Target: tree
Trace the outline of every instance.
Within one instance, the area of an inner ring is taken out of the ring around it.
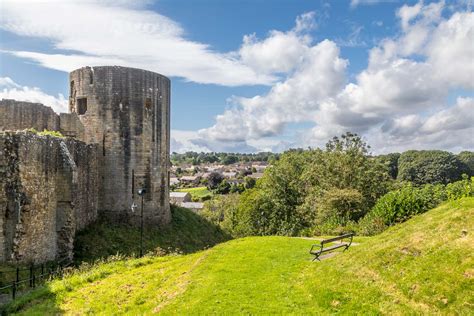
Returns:
[[[211,172],[208,178],[208,183],[207,187],[211,190],[215,190],[221,183],[224,179],[223,175],[217,172]]]
[[[464,164],[467,171],[466,174],[470,177],[474,176],[474,152],[466,151],[462,151],[464,152],[460,152],[457,156],[460,161]]]
[[[214,191],[217,194],[227,194],[229,193],[231,189],[231,185],[226,181],[221,181],[221,182]]]
[[[224,165],[228,165],[238,162],[239,158],[237,156],[233,155],[229,155],[225,156],[222,160],[222,162]]]
[[[392,179],[396,179],[398,175],[398,161],[400,157],[400,153],[389,153],[391,154],[381,155],[377,156],[376,159],[384,165],[385,165],[388,171],[388,172]]]
[[[445,184],[456,181],[461,179],[463,173],[468,173],[469,171],[464,163],[460,161],[458,157],[449,152],[438,150],[423,150],[421,151],[411,150],[401,154],[399,161],[399,171],[397,179],[401,181],[409,181],[416,185],[420,185],[429,183],[434,184]]]
[[[244,180],[245,181],[244,184],[245,189],[250,189],[254,188],[256,184],[256,180],[254,178],[250,177],[245,177]]]
[[[339,137],[335,137],[327,143],[325,151],[317,150],[312,151],[308,168],[302,176],[302,184],[305,188],[305,201],[301,208],[306,208],[306,213],[312,214],[316,224],[320,224],[332,216],[341,216],[342,210],[336,204],[342,205],[350,200],[351,207],[347,211],[347,220],[356,220],[365,215],[375,203],[378,198],[388,192],[391,185],[391,180],[386,168],[377,160],[369,156],[369,147],[357,134],[347,133]]]

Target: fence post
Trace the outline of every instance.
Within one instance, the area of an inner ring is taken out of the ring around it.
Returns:
[[[41,264],[41,278],[43,281],[44,277],[44,264]]]
[[[16,290],[17,283],[14,281],[13,280],[12,287],[12,299],[14,300],[16,297],[16,292],[17,288]]]
[[[19,271],[20,271],[19,267],[16,267],[16,282],[19,282]]]

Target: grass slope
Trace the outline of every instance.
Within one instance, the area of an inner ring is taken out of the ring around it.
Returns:
[[[189,253],[204,249],[231,238],[219,229],[220,228],[212,224],[190,210],[172,205],[171,209],[172,215],[172,220],[170,224],[164,227],[156,228],[144,228],[144,253],[149,253],[162,255],[168,253]],[[125,224],[123,225],[111,224],[104,220],[100,220],[90,226],[85,230],[79,233],[76,237],[74,248],[76,264],[85,261],[90,262],[105,257],[113,255],[132,256],[139,253],[140,229]]]
[[[234,240],[194,254],[163,257],[152,257],[99,264],[91,268],[86,267],[62,280],[55,281],[10,305],[7,311],[26,315],[55,313],[78,314],[151,314],[157,312],[168,314],[317,314],[325,313],[362,314],[472,314],[474,305],[474,198],[467,198],[460,201],[446,204],[392,228],[377,236],[355,239],[359,243],[346,252],[320,262],[311,262],[307,252],[313,241],[300,238],[272,237],[252,237]]]

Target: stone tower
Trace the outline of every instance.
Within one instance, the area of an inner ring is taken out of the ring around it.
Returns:
[[[135,222],[139,220],[141,200],[137,193],[138,189],[145,188],[144,203],[144,212],[145,222],[151,224],[163,224],[170,221],[169,190],[168,186],[170,123],[170,80],[165,76],[152,72],[138,69],[114,66],[102,66],[100,67],[83,67],[70,73],[70,93],[69,102],[70,112],[77,113],[84,126],[84,142],[98,144],[99,177],[98,212],[114,220]],[[134,202],[138,207],[133,212],[131,207]]]

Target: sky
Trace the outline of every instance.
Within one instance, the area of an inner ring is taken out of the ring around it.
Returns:
[[[279,152],[292,148],[322,147],[331,138],[349,131],[361,135],[376,154],[404,151],[410,149],[441,149],[455,152],[474,149],[474,17],[472,0],[446,1],[344,0],[323,1],[319,0],[188,0],[129,1],[121,0],[26,0],[0,0],[0,97],[42,103],[59,112],[67,112],[68,72],[84,66],[117,65],[147,69],[168,76],[172,83],[171,114],[171,151]]]

